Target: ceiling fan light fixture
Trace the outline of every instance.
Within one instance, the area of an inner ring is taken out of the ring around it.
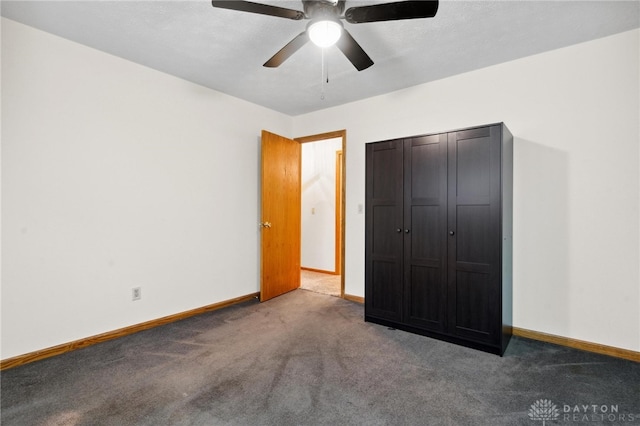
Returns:
[[[319,20],[321,21],[312,22],[309,26],[308,31],[308,35],[311,41],[318,46],[324,48],[334,45],[339,39],[342,33],[342,25],[336,21],[330,20]]]

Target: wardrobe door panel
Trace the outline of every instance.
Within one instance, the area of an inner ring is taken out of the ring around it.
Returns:
[[[408,188],[411,199],[427,199],[436,200],[440,198],[442,188],[441,185],[441,151],[440,136],[432,137],[428,137],[411,139],[408,144],[410,160],[410,184]]]
[[[395,200],[400,195],[397,191],[399,187],[398,182],[394,179],[398,176],[402,176],[402,163],[398,162],[402,147],[398,141],[383,143],[371,147],[371,166],[372,171],[370,188],[371,190],[371,198],[379,202],[382,200]]]
[[[369,304],[369,312],[383,318],[396,320],[400,319],[400,312],[399,310],[401,293],[397,290],[401,287],[395,283],[402,282],[398,280],[400,271],[397,262],[392,260],[388,261],[377,259],[372,263],[372,273],[370,281],[371,287],[366,300]]]
[[[372,246],[372,254],[378,257],[384,257],[393,258],[398,256],[399,245],[400,241],[397,230],[398,226],[397,211],[397,206],[378,205],[373,207],[371,212],[373,227],[370,234]]]
[[[448,223],[449,233],[448,240],[449,332],[459,337],[463,337],[486,343],[496,343],[500,336],[500,311],[501,307],[500,288],[500,146],[499,127],[495,126],[450,133],[448,139]]]
[[[477,339],[486,340],[490,339],[492,325],[490,321],[490,300],[493,296],[488,273],[468,272],[457,271],[456,284],[456,331],[458,335]]]
[[[408,317],[411,323],[417,323],[428,328],[441,329],[444,312],[441,308],[445,305],[445,294],[442,290],[442,268],[437,267],[413,266],[411,270],[410,293]]]
[[[439,261],[443,255],[442,244],[442,227],[440,206],[412,206],[411,211],[412,224],[411,231],[409,235],[413,257],[417,259],[430,260],[435,260]]]
[[[446,217],[447,177],[446,173],[447,145],[447,134],[418,137],[409,139],[404,141],[404,223],[405,227],[404,244],[404,274],[405,278],[404,289],[405,307],[403,320],[408,324],[435,331],[444,331],[446,326]]]
[[[482,128],[469,131],[458,132],[454,133],[456,141],[456,183],[455,193],[457,197],[473,199],[490,197],[491,191],[492,146],[490,142],[490,133],[489,128]]]
[[[365,279],[367,283],[365,290],[365,315],[396,321],[400,320],[402,307],[403,260],[402,188],[403,164],[402,149],[402,141],[390,141],[366,145],[366,204]]]
[[[491,253],[487,248],[495,237],[490,234],[491,226],[491,214],[490,205],[457,205],[455,226],[457,235],[456,242],[456,259],[458,263],[462,262],[489,265],[491,261]]]

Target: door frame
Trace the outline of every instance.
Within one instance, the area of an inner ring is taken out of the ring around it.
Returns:
[[[317,142],[329,139],[342,138],[342,161],[340,197],[340,217],[336,219],[336,225],[340,224],[339,237],[340,251],[336,255],[336,270],[340,272],[340,297],[344,299],[345,293],[345,280],[344,271],[345,249],[345,222],[346,188],[346,130],[341,130],[295,138],[292,139],[300,143]]]
[[[343,209],[342,211],[343,203],[342,195],[343,193],[342,189],[343,181],[343,166],[344,162],[342,150],[335,152],[336,161],[335,172],[335,243],[335,262],[334,267],[336,275],[342,275],[341,255],[343,243],[342,238],[343,220]]]

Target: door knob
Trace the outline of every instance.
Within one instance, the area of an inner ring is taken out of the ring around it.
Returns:
[[[409,229],[405,229],[405,233],[409,234],[408,233],[411,231]]]
[[[449,234],[451,236],[452,236],[456,233],[454,231],[450,231]]]
[[[401,228],[397,228],[396,231],[396,232],[401,233],[402,231],[402,229]]]
[[[263,222],[259,224],[261,225],[260,226],[264,228],[271,228],[271,223],[269,222]]]

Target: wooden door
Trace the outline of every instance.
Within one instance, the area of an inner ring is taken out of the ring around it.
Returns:
[[[401,321],[402,304],[403,237],[404,233],[402,212],[403,206],[403,149],[402,140],[366,144],[366,190],[365,279],[367,284],[365,290],[365,317],[370,316],[395,321]]]
[[[437,134],[406,139],[404,143],[404,287],[404,322],[425,329],[443,332],[446,327],[447,285],[447,228],[447,134]]]
[[[497,343],[501,332],[500,242],[501,204],[500,190],[501,186],[501,142],[499,125],[448,133],[448,236],[449,332],[459,337],[492,344]]]
[[[299,142],[262,130],[261,150],[262,176],[261,198],[262,202],[261,241],[261,277],[260,300],[265,301],[298,288],[300,284],[301,218],[300,204],[301,190],[301,147]]]

